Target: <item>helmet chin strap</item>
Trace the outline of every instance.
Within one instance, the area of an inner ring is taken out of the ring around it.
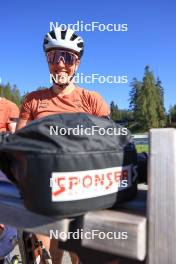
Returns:
[[[59,89],[65,89],[70,83],[74,77],[76,72],[76,66],[75,64],[75,69],[73,74],[70,79],[69,82],[61,84],[58,84],[52,76],[52,80],[54,83],[58,88]]]
[[[69,84],[69,82],[62,84],[60,84],[56,83],[54,79],[52,77],[53,82],[56,86],[58,89],[62,89],[66,88]]]

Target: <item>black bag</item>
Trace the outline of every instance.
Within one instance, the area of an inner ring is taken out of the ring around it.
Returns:
[[[128,130],[105,118],[100,118],[90,115],[81,113],[53,115],[32,122],[24,128],[9,136],[7,140],[0,145],[0,154],[6,154],[10,162],[11,171],[22,193],[26,207],[36,213],[48,215],[56,215],[61,218],[78,215],[88,211],[105,208],[109,208],[116,205],[120,202],[130,199],[136,194],[136,166],[137,158],[136,151],[133,144],[131,144],[131,136]]]
[[[148,171],[148,154],[145,152],[141,152],[143,153],[139,153],[137,156],[138,173],[138,182],[141,183],[146,183],[147,185],[147,179],[148,181],[147,177]]]
[[[14,179],[9,165],[10,165],[11,161],[10,159],[9,161],[9,156],[5,153],[1,153],[0,151],[0,170],[5,173],[7,177],[11,180],[13,180]],[[8,138],[11,133],[7,132],[1,132],[0,135],[0,145],[6,142],[8,142]]]

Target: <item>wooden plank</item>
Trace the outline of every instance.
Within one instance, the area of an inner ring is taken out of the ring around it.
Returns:
[[[148,247],[148,264],[176,264],[176,130],[171,128],[169,129],[152,129],[150,132],[150,147],[149,170],[148,169],[149,177],[148,211],[149,232]]]
[[[102,211],[92,212],[88,213],[84,216],[83,227],[84,233],[90,234],[97,233],[90,239],[88,239],[84,236],[82,240],[82,246],[93,249],[98,250],[105,252],[135,259],[140,260],[144,260],[146,253],[146,219],[145,217],[118,211],[104,210]],[[108,239],[107,233],[111,231],[111,237],[116,239]],[[121,239],[124,238],[125,231],[127,235],[127,239]],[[104,237],[104,239],[101,238]]]

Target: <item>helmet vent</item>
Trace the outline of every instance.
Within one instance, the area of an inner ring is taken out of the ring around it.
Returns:
[[[73,34],[70,39],[72,41],[74,41],[77,37],[77,35],[75,34]]]
[[[66,30],[62,31],[61,32],[61,39],[65,39],[66,31]]]
[[[56,36],[54,30],[50,32],[50,36],[54,39],[56,39]]]
[[[83,42],[79,43],[76,45],[81,48],[83,48]]]

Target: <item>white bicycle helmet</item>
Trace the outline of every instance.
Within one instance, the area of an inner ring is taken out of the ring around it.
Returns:
[[[55,27],[54,30],[53,30],[46,34],[43,45],[44,51],[46,52],[50,50],[58,48],[62,48],[67,49],[74,52],[74,53],[78,54],[79,58],[82,56],[84,47],[83,39],[79,36],[77,36],[73,30],[69,28],[68,28],[65,30],[64,30],[60,27]]]

